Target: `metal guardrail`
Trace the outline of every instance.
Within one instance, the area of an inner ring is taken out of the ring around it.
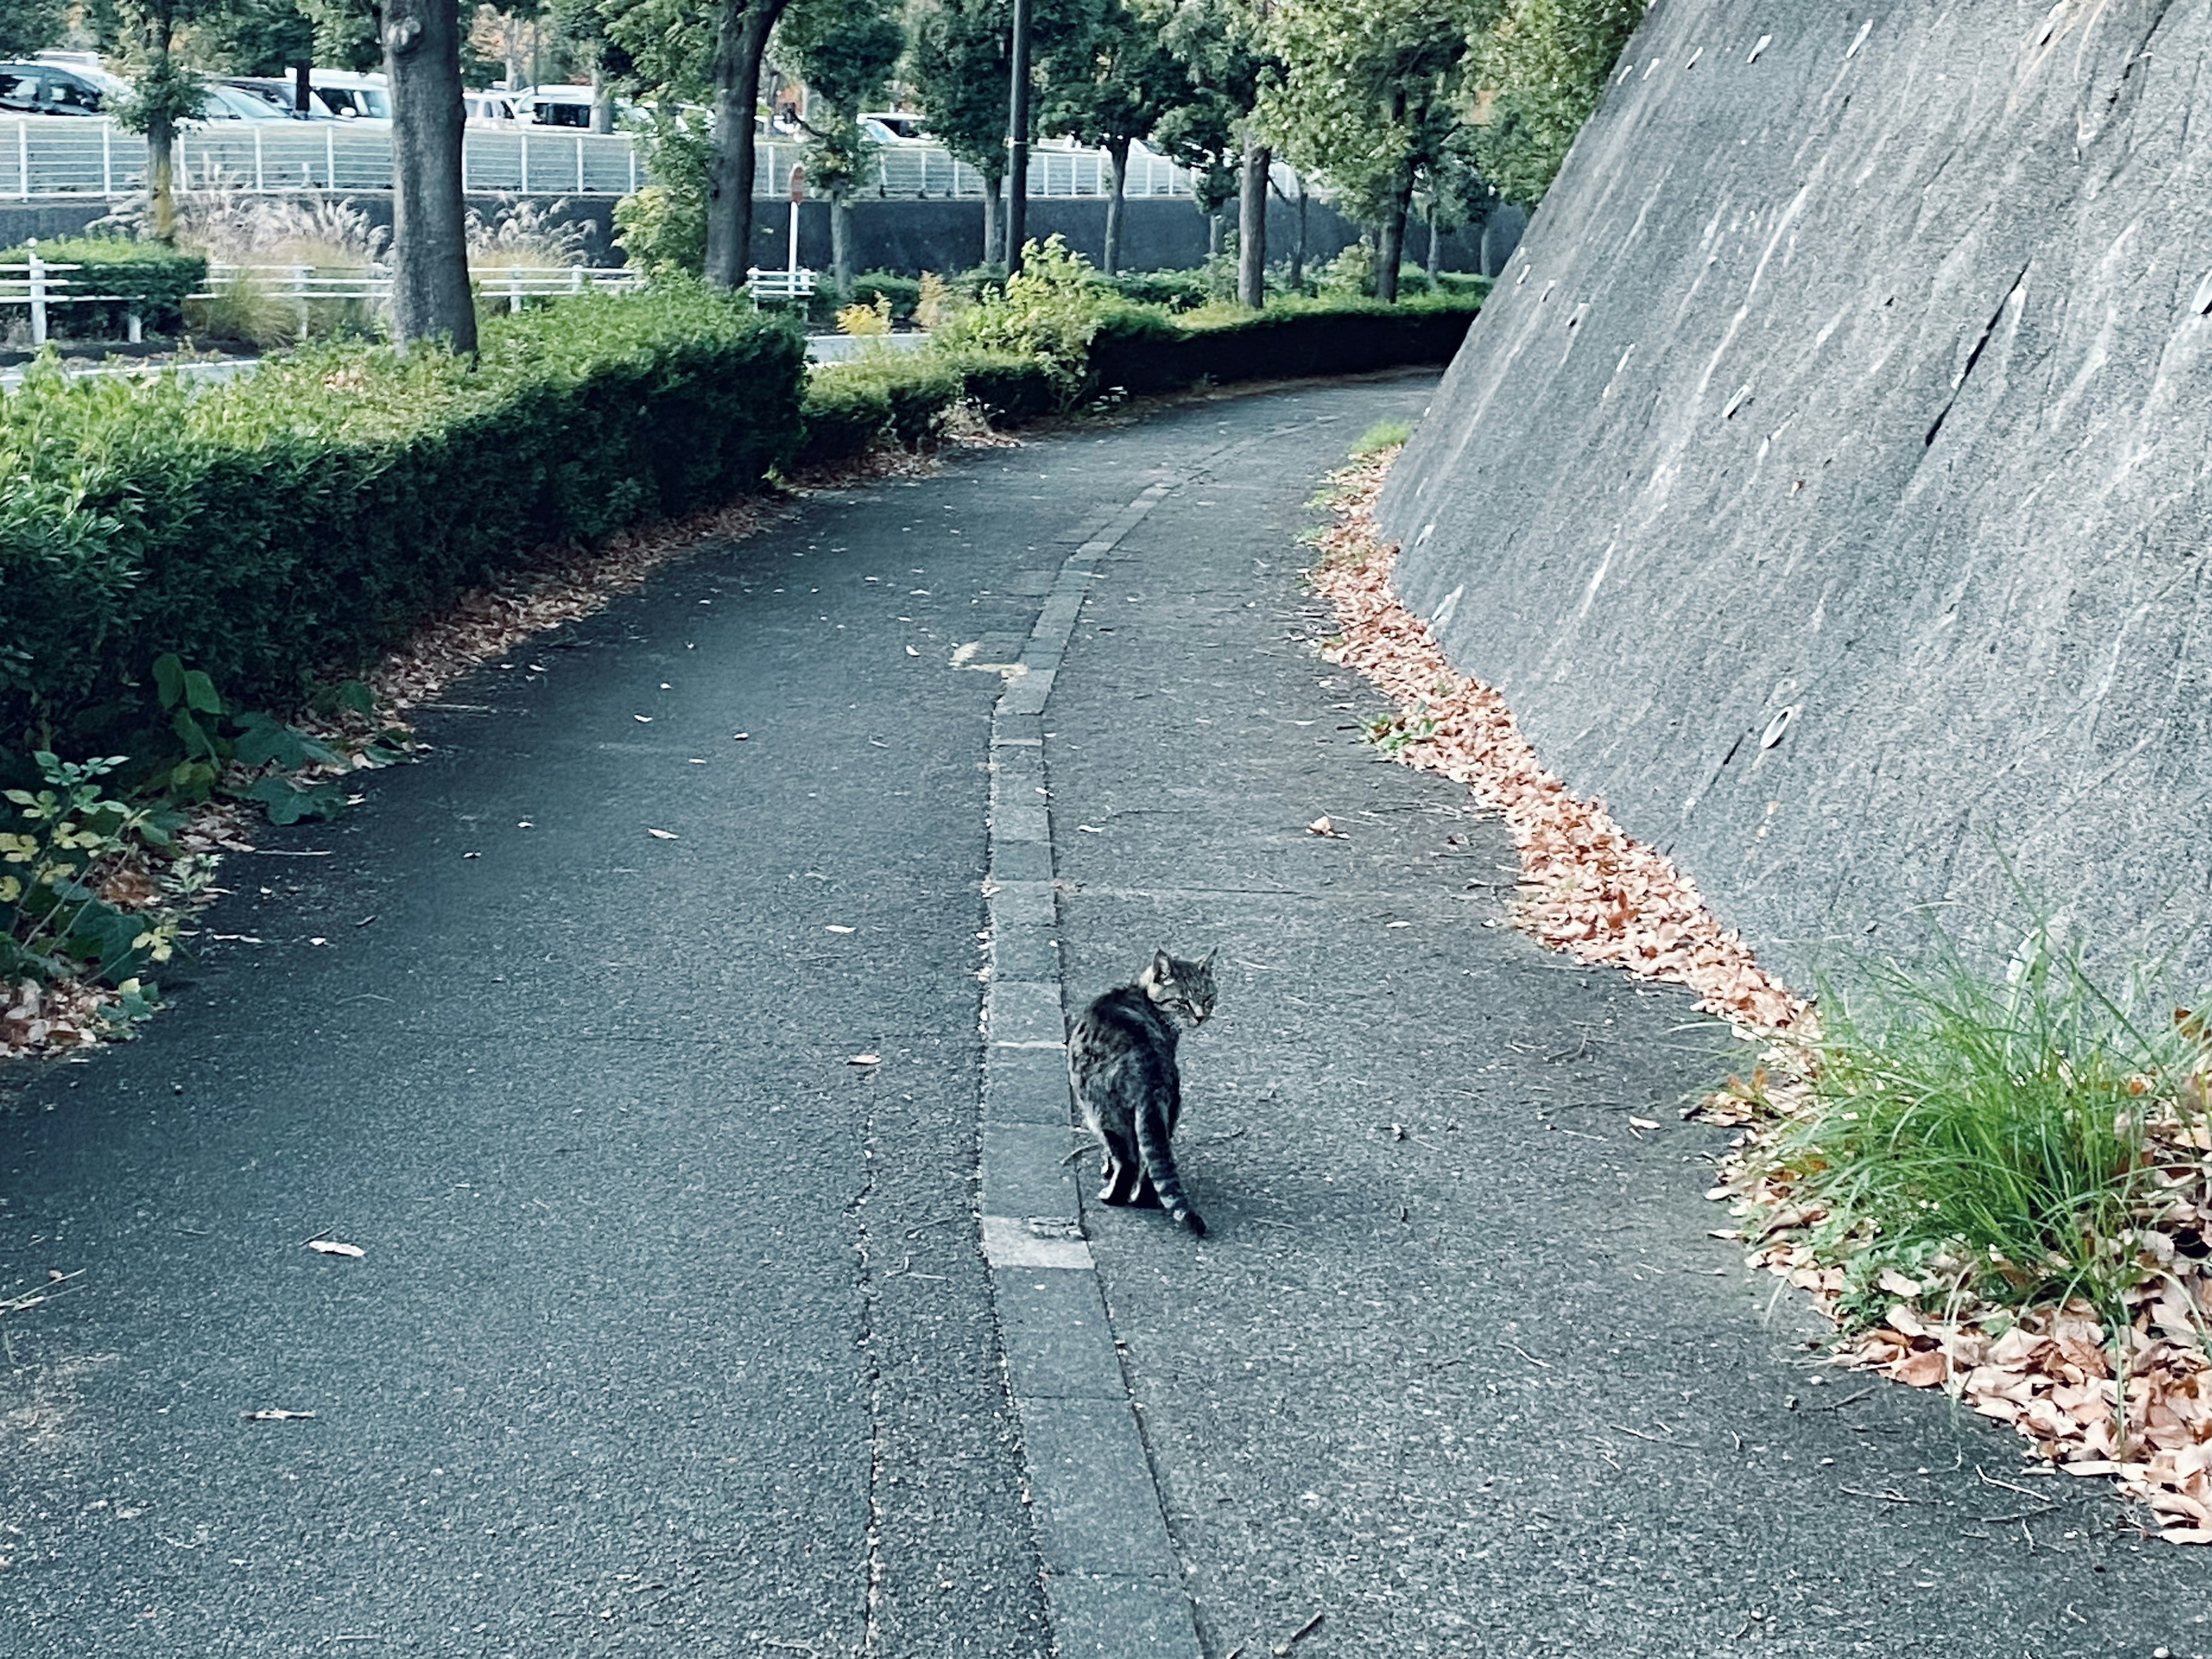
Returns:
[[[382,262],[352,267],[213,263],[209,267],[207,289],[187,296],[193,301],[211,301],[226,290],[250,285],[261,299],[299,305],[305,333],[315,301],[358,301],[378,306],[389,302],[392,268]],[[32,345],[43,345],[50,337],[52,310],[75,304],[131,304],[134,297],[99,292],[97,281],[82,281],[70,276],[83,266],[41,259],[33,245],[27,261],[0,264],[0,307],[27,307]],[[628,268],[552,267],[478,264],[471,268],[471,288],[481,297],[507,300],[510,310],[520,311],[526,299],[585,292],[587,289],[622,292],[642,285],[641,273]],[[128,314],[128,339],[141,339],[141,319],[134,313]]]
[[[389,190],[392,168],[387,131],[333,122],[234,122],[190,127],[175,138],[175,185],[183,192],[219,189],[259,193]],[[631,192],[649,178],[642,148],[629,135],[520,127],[466,129],[463,146],[463,187],[471,192],[610,197]],[[0,119],[0,200],[120,196],[144,188],[145,142],[106,118],[23,116]],[[937,146],[901,144],[880,149],[863,193],[884,198],[977,198],[984,194],[982,175]],[[1110,185],[1110,165],[1104,151],[1043,149],[1030,153],[1030,198],[1103,197]],[[1126,192],[1130,198],[1192,196],[1189,172],[1149,154],[1133,158]],[[756,198],[780,197],[804,145],[771,139],[757,146]]]

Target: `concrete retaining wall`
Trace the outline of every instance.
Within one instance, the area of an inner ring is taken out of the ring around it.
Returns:
[[[2212,123],[2195,119],[2212,58],[2212,13],[2155,0],[1828,3],[1824,0],[1659,0],[1390,482],[1382,517],[1406,546],[1400,585],[1462,667],[1499,685],[1545,757],[1642,838],[1668,848],[1759,945],[1796,960],[1895,938],[1913,901],[1954,900],[1966,927],[2007,896],[2003,859],[2120,948],[2180,949],[2191,971],[2212,969],[2212,944],[2194,933],[2212,905]]]

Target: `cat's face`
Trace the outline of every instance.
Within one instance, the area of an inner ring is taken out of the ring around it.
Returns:
[[[1208,1019],[1214,1007],[1216,994],[1213,965],[1217,952],[1209,952],[1206,958],[1193,960],[1174,957],[1164,950],[1158,950],[1140,978],[1139,983],[1152,1003],[1194,1025]]]

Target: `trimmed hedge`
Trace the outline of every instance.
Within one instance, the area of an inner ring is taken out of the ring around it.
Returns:
[[[947,412],[964,394],[960,372],[943,354],[926,348],[902,350],[885,348],[852,361],[818,367],[811,373],[803,403],[804,431],[798,459],[805,465],[847,459],[883,441],[894,441],[912,451],[939,432]]]
[[[219,386],[33,374],[0,404],[0,750],[37,744],[79,752],[149,718],[150,663],[164,652],[206,673],[233,703],[288,710],[317,672],[364,659],[470,586],[544,543],[597,537],[625,525],[723,502],[787,459],[798,434],[804,343],[797,330],[696,284],[677,284],[633,295],[586,295],[488,322],[475,364],[441,353],[333,343],[264,362],[255,374]]]
[[[1103,318],[1090,346],[1088,383],[1092,391],[1118,389],[1136,396],[1178,390],[1205,380],[1220,382],[1358,373],[1400,366],[1449,363],[1481,304],[1480,295],[1445,294],[1389,306],[1371,300],[1285,301],[1261,312],[1195,320],[1150,309],[1119,308]]]
[[[79,265],[79,270],[61,274],[73,287],[118,297],[116,301],[90,305],[72,303],[54,309],[55,332],[67,338],[123,337],[127,332],[127,316],[135,310],[148,331],[170,335],[182,330],[182,300],[203,288],[207,279],[207,261],[198,255],[183,253],[158,243],[135,242],[108,237],[81,237],[40,241],[37,252],[46,263]],[[25,264],[31,250],[26,246],[0,251],[0,264]]]

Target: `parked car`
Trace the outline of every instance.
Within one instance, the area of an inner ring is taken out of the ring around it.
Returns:
[[[100,69],[76,64],[64,65],[36,61],[0,63],[0,112],[58,116],[94,116],[113,113],[118,102],[130,94],[128,83]]]
[[[513,99],[507,93],[497,90],[464,90],[463,99],[466,125],[473,126],[507,127],[516,125],[520,118]]]
[[[392,113],[390,94],[386,77],[380,74],[358,74],[337,70],[312,70],[310,85],[339,119],[389,122]]]
[[[206,122],[281,122],[289,118],[285,112],[271,106],[255,94],[225,83],[204,83],[204,98],[198,119]]]
[[[532,125],[580,129],[590,128],[592,100],[590,87],[578,85],[544,85],[510,96],[520,118]]]
[[[877,137],[877,142],[927,140],[926,118],[917,112],[864,112],[859,118],[865,130],[872,123],[885,130],[884,136]]]
[[[292,79],[283,77],[236,76],[227,78],[222,84],[260,100],[283,116],[307,120],[329,120],[337,118],[336,113],[319,94],[310,89],[307,109],[302,113],[295,107],[295,87]]]

